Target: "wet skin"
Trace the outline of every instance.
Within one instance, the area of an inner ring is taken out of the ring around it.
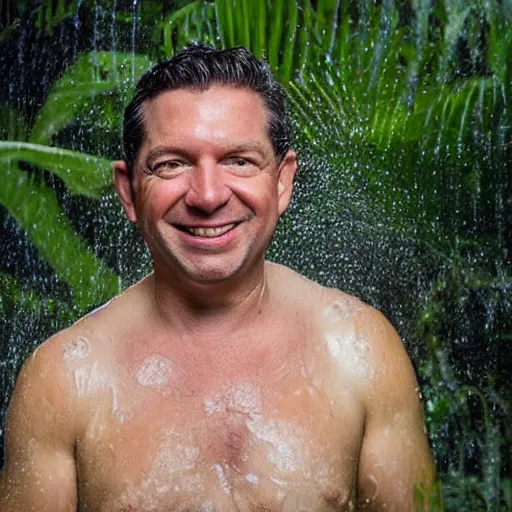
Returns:
[[[296,166],[293,151],[277,164],[266,130],[267,113],[259,97],[249,91],[215,86],[205,92],[177,91],[159,96],[146,109],[147,136],[139,156],[134,181],[130,185],[123,162],[115,164],[116,186],[129,220],[137,223],[151,252],[155,272],[113,301],[45,342],[27,361],[19,377],[10,408],[7,427],[7,465],[0,481],[0,510],[97,511],[249,511],[412,510],[413,486],[430,484],[432,469],[414,373],[398,335],[380,313],[343,293],[318,286],[284,267],[264,262],[264,254],[278,218],[287,208]]]

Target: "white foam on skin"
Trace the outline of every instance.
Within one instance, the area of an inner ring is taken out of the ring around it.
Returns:
[[[216,393],[208,396],[203,400],[203,410],[207,416],[229,412],[234,412],[251,416],[260,414],[262,410],[262,400],[260,391],[247,382],[243,382],[230,388],[223,394]]]
[[[153,510],[150,506],[157,506],[158,497],[169,493],[174,494],[197,494],[204,490],[203,480],[200,474],[195,470],[201,459],[199,448],[193,444],[191,437],[170,428],[166,433],[162,442],[158,448],[154,459],[149,470],[140,485],[132,487],[122,495],[122,500],[128,503],[136,500],[140,503],[148,498],[153,500],[149,503],[144,501],[144,510]]]
[[[325,335],[325,341],[328,350],[333,359],[337,361],[342,367],[345,374],[353,375],[359,377],[370,377],[370,365],[368,359],[370,348],[369,344],[363,339],[356,337],[354,329],[348,328],[346,332],[336,333],[330,332]]]
[[[64,347],[63,356],[63,360],[70,362],[76,360],[81,360],[85,359],[89,355],[90,349],[90,344],[88,340],[83,336],[79,336],[71,342]]]
[[[77,392],[78,396],[82,396],[91,393],[100,387],[109,385],[109,378],[99,369],[98,362],[91,363],[78,368],[73,372],[76,392]]]
[[[73,370],[71,368],[76,393],[79,398],[96,392],[102,388],[109,393],[108,397],[102,397],[109,400],[111,404],[111,413],[123,424],[129,416],[129,412],[121,410],[116,381],[113,375],[101,368],[98,360],[91,363],[81,364]]]
[[[161,387],[166,385],[170,378],[172,371],[172,364],[170,360],[162,356],[154,355],[145,359],[137,371],[137,380],[140,385],[144,387]]]
[[[221,487],[226,494],[231,494],[231,487],[224,468],[221,464],[215,464],[210,467],[216,472]]]
[[[247,420],[247,427],[252,434],[258,439],[267,443],[267,458],[276,468],[279,472],[287,474],[297,472],[304,473],[304,461],[308,454],[308,449],[303,446],[297,434],[297,427],[290,423],[280,420],[268,419],[258,416]]]
[[[245,480],[254,485],[257,485],[259,482],[259,476],[253,473],[249,473],[245,476]]]
[[[236,412],[249,415],[260,414],[262,410],[262,400],[260,391],[250,384],[248,383],[241,383],[229,391],[227,397],[227,407],[228,411]]]
[[[226,410],[226,406],[224,400],[222,396],[216,394],[212,394],[204,398],[203,403],[203,409],[206,415],[209,416],[216,414],[224,413]]]
[[[368,359],[370,348],[368,342],[358,335],[352,312],[349,308],[348,301],[336,300],[325,309],[325,317],[327,325],[324,341],[328,351],[331,356],[341,367],[344,373],[356,377],[362,377],[366,378],[370,377],[370,365]]]

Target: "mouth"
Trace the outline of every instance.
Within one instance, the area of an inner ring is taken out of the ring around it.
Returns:
[[[225,234],[235,227],[238,223],[232,223],[221,226],[213,227],[197,227],[177,226],[180,230],[198,237],[207,238],[213,238],[221,236]]]

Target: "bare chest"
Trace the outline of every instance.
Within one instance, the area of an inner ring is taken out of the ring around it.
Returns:
[[[343,416],[333,414],[328,396],[304,378],[295,376],[284,379],[277,385],[266,387],[264,383],[250,378],[227,383],[211,390],[178,394],[160,392],[147,386],[117,388],[116,396],[107,392],[97,402],[77,449],[81,509],[113,511],[231,511],[305,511],[352,510],[358,454],[362,429],[362,415],[356,403],[347,396]]]

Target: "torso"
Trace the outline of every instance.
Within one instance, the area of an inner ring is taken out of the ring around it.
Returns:
[[[76,395],[85,404],[76,446],[80,510],[107,511],[308,511],[338,511],[355,509],[358,457],[364,429],[364,411],[352,375],[343,375],[343,364],[349,364],[354,351],[341,357],[328,339],[329,333],[324,320],[346,306],[336,301],[319,309],[321,290],[314,287],[316,295],[298,312],[293,304],[284,305],[277,320],[263,328],[238,333],[234,342],[227,340],[224,346],[246,345],[255,347],[239,353],[199,350],[171,337],[167,340],[147,326],[126,324],[114,332],[101,320],[87,320],[79,336],[63,349],[64,364],[73,379]],[[268,343],[260,344],[254,338],[259,333],[268,337]],[[305,282],[296,286],[313,287],[317,285]],[[345,319],[350,336],[351,323]]]

